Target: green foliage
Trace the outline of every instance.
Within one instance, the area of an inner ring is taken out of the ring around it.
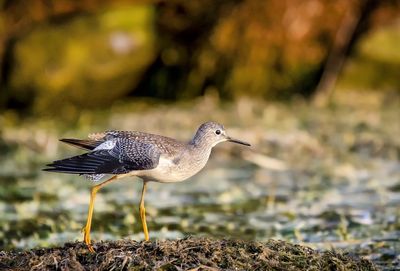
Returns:
[[[393,26],[380,29],[365,36],[357,47],[354,56],[350,58],[348,63],[343,72],[343,75],[339,83],[339,88],[387,90],[393,90],[400,91],[400,52],[399,48],[400,40],[400,25],[393,25]]]
[[[35,28],[27,35],[17,42],[15,50],[15,62],[12,74],[10,87],[20,99],[30,99],[34,96],[34,107],[37,112],[55,112],[62,113],[59,110],[71,104],[79,108],[106,106],[116,99],[123,97],[137,84],[144,70],[154,57],[153,7],[136,5],[128,7],[111,8],[93,15],[77,16],[69,21],[50,24],[46,24]]]
[[[345,15],[351,13],[356,20],[358,8],[367,13],[366,20],[361,23],[369,26],[354,32],[372,31],[360,41],[353,32],[357,47],[345,69],[339,88],[388,89],[400,89],[398,77],[400,59],[398,45],[400,40],[398,26],[376,28],[381,25],[372,19],[376,13],[393,21],[397,6],[381,2],[367,1],[371,6],[366,9],[361,9],[363,1],[287,1],[229,0],[219,1],[205,0],[183,1],[179,0],[156,4],[120,3],[113,5],[106,1],[95,8],[89,8],[85,3],[64,5],[56,2],[54,11],[47,11],[43,2],[25,18],[21,24],[17,23],[20,14],[25,11],[23,1],[12,2],[8,10],[0,10],[0,33],[8,34],[12,42],[1,68],[1,73],[6,79],[0,96],[1,104],[24,112],[66,116],[72,119],[76,118],[82,109],[107,107],[129,96],[144,96],[175,101],[194,98],[209,92],[216,93],[223,99],[233,99],[243,96],[287,100],[297,96],[309,97],[314,93],[328,57],[335,47]],[[6,42],[0,41],[0,53],[4,52]]]

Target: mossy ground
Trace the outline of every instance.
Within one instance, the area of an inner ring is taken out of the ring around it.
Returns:
[[[148,242],[139,242],[127,240],[104,242],[95,243],[96,253],[90,253],[82,242],[68,243],[61,247],[37,249],[20,252],[16,251],[0,252],[0,270],[6,270],[378,270],[375,266],[368,260],[334,251],[328,251],[320,252],[304,246],[292,244],[282,241],[270,240],[266,242],[253,242],[233,240],[221,240],[205,238],[184,238],[186,239]]]

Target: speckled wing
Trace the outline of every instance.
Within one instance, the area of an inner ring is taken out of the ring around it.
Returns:
[[[151,169],[155,168],[158,164],[159,160],[161,154],[157,147],[152,144],[136,141],[126,138],[117,138],[116,141],[115,147],[110,150],[111,156],[118,157],[119,161],[125,166],[123,168],[113,172],[115,174],[126,173],[133,170],[138,170]]]
[[[46,168],[45,171],[51,171],[75,174],[123,174],[135,170],[142,170],[155,168],[158,164],[159,158],[161,154],[157,147],[151,144],[132,140],[125,138],[117,138],[107,140],[92,151],[84,154],[61,160],[55,161]]]
[[[109,130],[102,134],[102,139],[106,139],[108,140],[118,138],[125,138],[134,141],[150,144],[157,148],[164,156],[174,157],[180,153],[184,147],[184,143],[183,143],[172,138],[167,137],[159,135],[141,132],[131,131],[127,131]],[[95,139],[99,140],[99,136]]]

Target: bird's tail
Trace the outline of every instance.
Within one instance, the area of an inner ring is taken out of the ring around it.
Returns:
[[[104,142],[104,141],[95,140],[91,140],[69,139],[60,139],[60,141],[76,147],[87,150],[92,150]]]

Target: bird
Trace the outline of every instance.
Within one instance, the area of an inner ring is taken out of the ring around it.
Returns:
[[[90,234],[95,198],[98,191],[107,184],[125,177],[138,177],[143,181],[139,209],[145,240],[149,240],[144,199],[148,182],[172,183],[186,180],[199,172],[206,164],[210,156],[212,148],[218,144],[226,141],[248,146],[249,143],[228,136],[223,125],[213,121],[209,121],[200,125],[192,139],[186,143],[169,137],[137,131],[130,131],[110,130],[99,133],[90,134],[87,139],[60,139],[61,142],[86,150],[83,154],[56,161],[46,165],[43,171],[81,175],[92,181],[93,185],[91,189],[89,207],[86,224],[83,230],[85,244],[90,252],[95,252],[91,241]]]

